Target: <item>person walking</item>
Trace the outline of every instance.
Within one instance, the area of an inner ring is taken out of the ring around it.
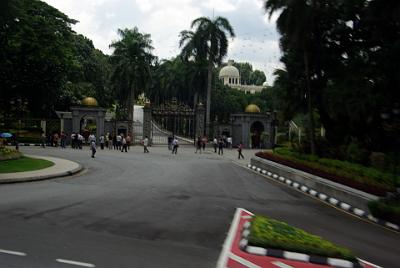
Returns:
[[[177,150],[179,146],[178,141],[176,137],[175,136],[172,142],[173,149],[172,150],[172,154],[177,154]]]
[[[206,145],[208,141],[207,137],[205,136],[203,136],[202,141],[202,146],[203,152],[205,149]]]
[[[41,144],[42,148],[45,148],[46,140],[46,136],[44,131],[42,131],[41,138]]]
[[[213,141],[214,153],[217,153],[218,142],[216,137],[214,137]]]
[[[78,135],[78,148],[81,149],[82,149],[82,147],[84,139],[83,135],[79,134]]]
[[[109,133],[107,133],[104,138],[105,138],[105,148],[109,148]]]
[[[202,145],[202,140],[200,136],[199,136],[196,142],[196,149],[195,153],[197,153],[199,151],[201,155]]]
[[[105,138],[104,135],[101,135],[99,138],[99,139],[101,150],[105,150],[104,149]]]
[[[126,138],[122,136],[121,139],[122,137],[121,143],[121,147],[120,145],[121,149],[121,152],[125,152],[123,151],[127,152],[127,145]]]
[[[144,153],[149,153],[148,147],[149,143],[149,140],[147,136],[145,136],[145,139],[143,141]]]
[[[173,138],[170,134],[168,137],[168,150],[172,150],[172,144]]]
[[[95,158],[96,148],[96,144],[95,140],[92,140],[90,144],[91,151],[92,153],[91,157],[94,158]]]
[[[65,133],[64,132],[63,130],[60,135],[60,148],[65,149],[66,145],[66,137],[67,137]]]
[[[117,137],[114,133],[112,140],[113,145],[113,149],[116,150],[117,148],[117,138],[115,137]]]
[[[130,135],[128,134],[126,137],[127,149],[130,150],[131,143],[132,139]]]
[[[232,149],[232,138],[233,137],[229,136],[227,138],[227,147],[230,149]]]
[[[117,144],[117,150],[121,150],[122,142],[122,135],[120,134],[118,134],[116,138]]]
[[[238,159],[242,158],[243,160],[244,158],[244,157],[242,153],[243,145],[241,141],[240,142],[238,145]]]
[[[223,155],[223,152],[224,142],[222,138],[220,138],[218,142],[218,155]]]

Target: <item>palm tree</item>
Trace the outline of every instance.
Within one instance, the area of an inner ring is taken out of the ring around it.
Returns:
[[[281,12],[277,21],[277,27],[282,36],[281,45],[285,46],[291,49],[302,51],[303,55],[304,72],[306,85],[306,94],[309,118],[309,125],[310,145],[311,153],[315,154],[316,150],[315,143],[315,124],[312,100],[312,92],[310,80],[310,51],[314,41],[313,36],[315,32],[315,20],[314,16],[315,12],[316,0],[299,0],[295,1],[287,0],[267,0],[264,6],[266,11],[271,15],[276,12]]]
[[[216,17],[214,20],[206,17],[201,17],[194,20],[191,24],[191,29],[195,28],[195,31],[181,31],[180,47],[182,47],[182,55],[187,58],[192,57],[198,62],[206,61],[207,65],[207,82],[206,105],[206,135],[209,135],[210,118],[211,96],[212,79],[213,69],[215,64],[221,64],[222,60],[227,53],[228,47],[227,33],[231,38],[235,36],[233,29],[227,19],[222,17]]]
[[[118,33],[121,37],[121,40],[113,42],[109,47],[114,48],[113,54],[111,56],[111,62],[114,66],[114,70],[111,79],[118,99],[121,105],[126,108],[128,121],[130,122],[128,132],[133,133],[133,107],[135,98],[146,89],[150,81],[151,65],[154,57],[151,53],[152,49],[150,35],[140,33],[137,27],[133,29],[118,29]]]

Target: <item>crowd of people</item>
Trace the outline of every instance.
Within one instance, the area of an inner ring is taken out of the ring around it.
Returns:
[[[122,152],[128,152],[133,143],[132,142],[132,135],[123,133],[115,134],[110,134],[112,133],[103,134],[97,139],[94,133],[87,134],[83,133],[72,133],[70,136],[71,149],[82,149],[83,145],[89,145],[94,159],[97,149],[96,145],[100,145],[101,150],[107,149],[110,150],[118,150]],[[47,145],[55,147],[66,148],[67,140],[67,134],[63,131],[60,133],[54,133],[51,135],[46,136],[43,132],[41,144],[43,148]],[[231,149],[233,146],[231,137],[221,136],[219,137],[214,137],[211,143],[215,153],[222,156],[224,152],[224,148]],[[205,150],[206,146],[209,142],[206,136],[201,137],[199,136],[195,143],[195,153],[201,153]],[[168,148],[172,154],[178,154],[179,142],[176,136],[168,136]],[[151,144],[150,139],[146,136],[141,142],[145,154],[150,152],[148,148]],[[238,152],[238,159],[242,158],[245,159],[242,153],[243,147],[242,141],[236,145]]]

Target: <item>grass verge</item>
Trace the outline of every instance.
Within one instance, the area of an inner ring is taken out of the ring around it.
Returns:
[[[9,173],[18,172],[31,171],[43,169],[54,165],[54,163],[50,161],[42,159],[39,159],[22,156],[21,158],[9,160],[0,161],[0,173]]]
[[[290,226],[286,223],[260,216],[256,215],[253,219],[250,229],[249,244],[255,246],[266,248],[279,249],[288,251],[335,258],[345,259],[351,261],[356,261],[356,258],[349,249],[335,245],[332,243],[317,236],[308,233],[300,229]]]

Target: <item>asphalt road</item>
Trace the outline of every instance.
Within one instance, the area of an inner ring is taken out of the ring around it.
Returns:
[[[143,154],[139,146],[127,153],[115,151],[98,151],[96,159],[91,159],[89,151],[62,150],[51,148],[42,149],[29,147],[21,149],[26,153],[63,157],[83,164],[86,168],[84,172],[76,176],[36,182],[0,185],[0,268],[104,267],[108,268],[157,267],[215,267],[223,243],[236,207],[242,207],[252,212],[285,221],[351,249],[361,258],[385,267],[399,267],[400,245],[400,235],[375,225],[363,221],[332,208],[283,185],[277,183],[236,165],[229,160],[212,154],[194,154],[192,149],[179,148],[178,156],[171,155],[165,148],[150,148],[151,154]],[[76,262],[67,264],[68,260]]]

